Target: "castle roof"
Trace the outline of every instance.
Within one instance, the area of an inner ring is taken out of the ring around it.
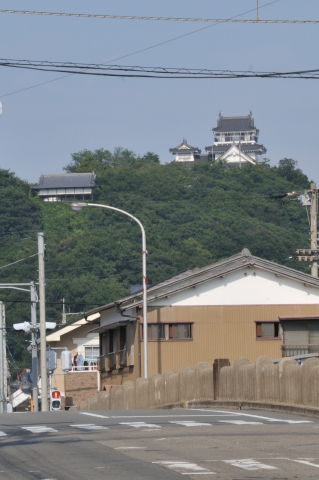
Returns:
[[[251,111],[248,116],[227,117],[223,117],[220,112],[217,123],[217,127],[212,129],[214,133],[225,132],[243,132],[254,131],[259,132],[254,125],[254,120],[252,116]]]
[[[198,147],[194,147],[188,144],[186,139],[184,138],[182,143],[177,146],[177,147],[168,149],[170,150],[168,151],[173,154],[180,153],[191,153],[189,152],[196,153],[201,153],[201,151]]]
[[[243,153],[247,153],[251,152],[259,154],[264,154],[268,150],[263,146],[265,145],[240,142],[241,143],[239,144],[235,142],[233,143],[239,146],[240,145],[240,149]],[[207,152],[216,153],[220,153],[222,154],[226,152],[230,149],[232,145],[229,143],[230,144],[214,145],[206,147],[205,146],[205,151]]]

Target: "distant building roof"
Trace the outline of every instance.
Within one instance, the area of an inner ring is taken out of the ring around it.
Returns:
[[[262,154],[267,152],[266,148],[263,146],[265,145],[246,143],[242,143],[241,141],[240,146],[240,150],[245,153],[254,152],[258,154]],[[224,153],[228,151],[231,147],[233,145],[229,144],[224,144],[220,145],[216,145],[205,147],[206,152],[219,153]],[[237,146],[239,144],[235,142],[234,142]]]
[[[248,116],[227,117],[223,117],[220,111],[220,113],[217,122],[217,127],[212,129],[214,133],[225,132],[237,132],[254,131],[258,132],[257,128],[254,125],[254,120],[251,111]]]
[[[180,153],[188,153],[190,152],[199,153],[200,155],[201,151],[198,147],[193,147],[186,142],[188,141],[184,138],[182,143],[177,146],[177,147],[169,149],[169,152],[173,154]]]
[[[91,188],[96,187],[95,178],[95,172],[89,173],[77,173],[55,174],[44,174],[40,176],[38,185],[32,186],[32,189],[37,190],[47,189],[66,188],[83,188],[87,187]]]

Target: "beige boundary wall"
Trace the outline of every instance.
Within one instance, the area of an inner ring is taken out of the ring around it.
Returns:
[[[173,370],[167,371],[163,376],[159,374],[152,375],[149,380],[140,378],[134,382],[128,381],[121,385],[110,387],[109,391],[103,391],[78,404],[76,408],[80,410],[121,410],[167,408],[177,406],[187,407],[188,405],[199,404],[209,405],[224,402],[226,406],[232,403],[254,404],[285,405],[311,407],[319,407],[319,358],[312,358],[305,361],[303,365],[298,365],[294,359],[284,358],[276,366],[269,357],[259,357],[253,365],[245,358],[237,359],[233,366],[229,366],[229,362],[224,359],[215,360],[213,366],[203,362],[197,364],[195,368],[188,366],[182,367],[178,373]]]

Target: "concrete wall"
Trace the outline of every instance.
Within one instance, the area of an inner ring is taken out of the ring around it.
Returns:
[[[307,359],[303,365],[298,365],[296,361],[290,358],[283,358],[278,365],[274,365],[272,361],[267,357],[259,357],[255,363],[251,364],[245,359],[240,359],[235,362],[234,366],[230,366],[222,368],[220,374],[220,400],[228,401],[229,400],[277,403],[294,405],[315,406],[319,406],[319,358],[315,358]]]
[[[257,402],[265,404],[294,405],[313,407],[319,407],[319,358],[312,358],[305,361],[303,365],[298,365],[296,361],[290,358],[283,358],[278,365],[274,365],[271,359],[264,356],[257,359],[255,363],[251,363],[245,358],[237,359],[233,366],[222,366],[230,363],[225,359],[216,359],[213,366],[204,362],[198,363],[195,368],[188,366],[182,367],[179,372],[168,370],[163,376],[159,374],[152,375],[148,380],[140,378],[134,382],[128,381],[121,385],[110,386],[109,391],[104,391],[77,405],[78,410],[94,410],[101,409],[122,410],[160,408],[179,406],[186,407],[191,404],[211,404],[215,401]]]

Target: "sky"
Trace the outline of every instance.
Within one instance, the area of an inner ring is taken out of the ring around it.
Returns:
[[[297,160],[299,168],[318,184],[317,150],[319,98],[318,93],[319,80],[287,79],[169,79],[102,77],[34,71],[0,66],[0,100],[4,109],[0,121],[0,168],[9,169],[24,180],[36,184],[42,173],[63,173],[63,169],[71,160],[71,154],[83,150],[127,148],[140,155],[150,151],[158,154],[163,165],[174,160],[168,150],[181,143],[184,137],[192,145],[203,150],[213,143],[212,130],[216,125],[219,112],[226,116],[247,115],[250,109],[260,132],[259,140],[267,149],[266,156],[274,166],[284,157]],[[87,63],[106,63],[129,66],[172,67],[267,71],[292,71],[318,68],[319,25],[219,23],[102,19],[0,13],[0,59]],[[164,0],[54,0],[1,0],[1,10],[10,10],[117,15],[208,18],[237,18],[256,19],[257,0]],[[319,0],[279,0],[267,6],[272,0],[259,0],[259,19],[319,20]]]

